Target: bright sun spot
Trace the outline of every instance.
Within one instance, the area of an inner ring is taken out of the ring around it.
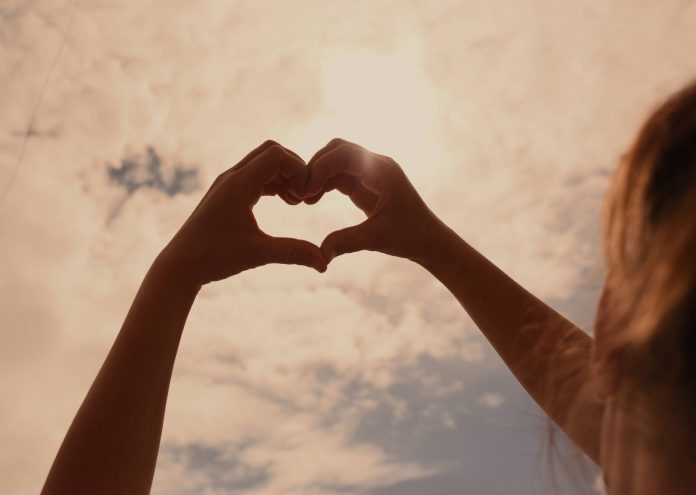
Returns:
[[[308,158],[333,137],[340,137],[357,143],[374,152],[392,157],[411,175],[425,172],[437,153],[436,129],[437,93],[420,66],[420,50],[415,42],[402,42],[396,51],[385,55],[363,49],[347,50],[330,53],[323,67],[323,84],[322,109],[297,138],[298,149]]]

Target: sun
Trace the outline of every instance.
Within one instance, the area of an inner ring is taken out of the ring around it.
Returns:
[[[405,40],[392,52],[383,54],[363,48],[345,49],[331,52],[326,58],[322,68],[322,104],[318,113],[297,136],[296,148],[308,158],[333,137],[340,137],[357,143],[374,152],[392,157],[410,174],[423,173],[434,158],[438,131],[437,121],[438,93],[421,66],[420,46],[413,40]]]

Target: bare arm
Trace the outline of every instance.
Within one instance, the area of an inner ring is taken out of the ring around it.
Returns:
[[[526,290],[453,232],[449,231],[442,236],[440,242],[420,263],[446,286],[457,299],[521,384],[539,405],[589,457],[599,464],[599,442],[604,403],[597,399],[592,386],[590,361],[593,343],[591,337]]]
[[[271,237],[259,230],[250,209],[263,194],[280,194],[288,203],[298,203],[284,192],[286,180],[305,168],[303,160],[270,140],[257,148],[234,167],[219,176],[196,209],[155,261],[145,277],[113,346],[70,427],[56,457],[42,491],[42,495],[144,495],[150,492],[157,457],[169,385],[180,339],[188,313],[201,286],[209,282],[226,278],[241,271],[269,263],[303,264],[324,272],[326,263],[320,249],[307,241]]]
[[[305,202],[314,203],[327,191],[336,189],[347,195],[368,217],[363,223],[330,234],[321,245],[329,261],[335,256],[360,250],[372,250],[410,259],[420,264],[441,281],[458,300],[522,385],[559,426],[596,462],[599,457],[599,434],[604,405],[594,398],[590,378],[591,338],[523,288],[441,222],[427,207],[396,162],[387,157],[373,153],[353,143],[335,138],[309,161],[306,183],[299,178],[292,184],[297,195],[303,197]]]
[[[180,285],[155,263],[146,276],[115,342],[73,422],[54,462],[43,490],[42,494],[125,493],[141,494],[149,492],[156,461],[171,374],[180,339],[188,313],[198,292],[196,288]]]

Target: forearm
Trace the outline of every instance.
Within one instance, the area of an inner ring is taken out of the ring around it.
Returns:
[[[435,237],[430,253],[418,262],[442,282],[457,299],[521,384],[546,413],[594,460],[598,460],[598,447],[603,404],[596,399],[592,387],[590,362],[592,346],[592,338],[522,287],[452,231],[444,226]]]
[[[54,461],[43,490],[42,495],[85,494],[149,494],[157,456],[168,390],[173,366],[184,324],[199,288],[177,284],[160,263],[155,262],[144,278],[119,334],[75,418]]]

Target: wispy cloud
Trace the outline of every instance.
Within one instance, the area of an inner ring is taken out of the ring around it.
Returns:
[[[4,343],[0,348],[0,417],[0,475],[8,493],[37,493],[64,432],[108,349],[148,265],[194,207],[202,187],[268,137],[276,139],[307,157],[337,134],[398,159],[433,210],[515,279],[586,327],[590,325],[599,288],[598,216],[607,175],[653,101],[694,72],[692,8],[675,23],[671,13],[681,1],[566,3],[541,1],[533,10],[520,3],[440,1],[407,6],[402,1],[303,2],[83,2],[43,100],[38,123],[23,132],[73,3],[40,0],[3,4],[0,51],[8,69],[0,73],[2,122],[0,130],[0,181],[11,175],[22,140],[28,141],[24,165],[0,215],[0,311]],[[172,383],[154,492],[180,495],[305,494],[540,493],[545,485],[537,469],[546,426],[539,411],[445,288],[414,264],[370,252],[338,258],[322,276],[297,267],[267,266],[203,289],[190,315]],[[314,207],[288,207],[268,198],[254,209],[266,231],[320,241],[329,231],[362,218],[337,192]]]
[[[119,213],[128,198],[141,189],[149,189],[162,192],[169,197],[173,197],[179,194],[193,192],[198,186],[198,171],[194,168],[175,163],[168,167],[153,147],[147,147],[144,157],[130,156],[123,158],[118,166],[107,165],[107,176],[110,183],[124,189],[125,195],[111,210],[108,218],[108,222],[112,221]]]

